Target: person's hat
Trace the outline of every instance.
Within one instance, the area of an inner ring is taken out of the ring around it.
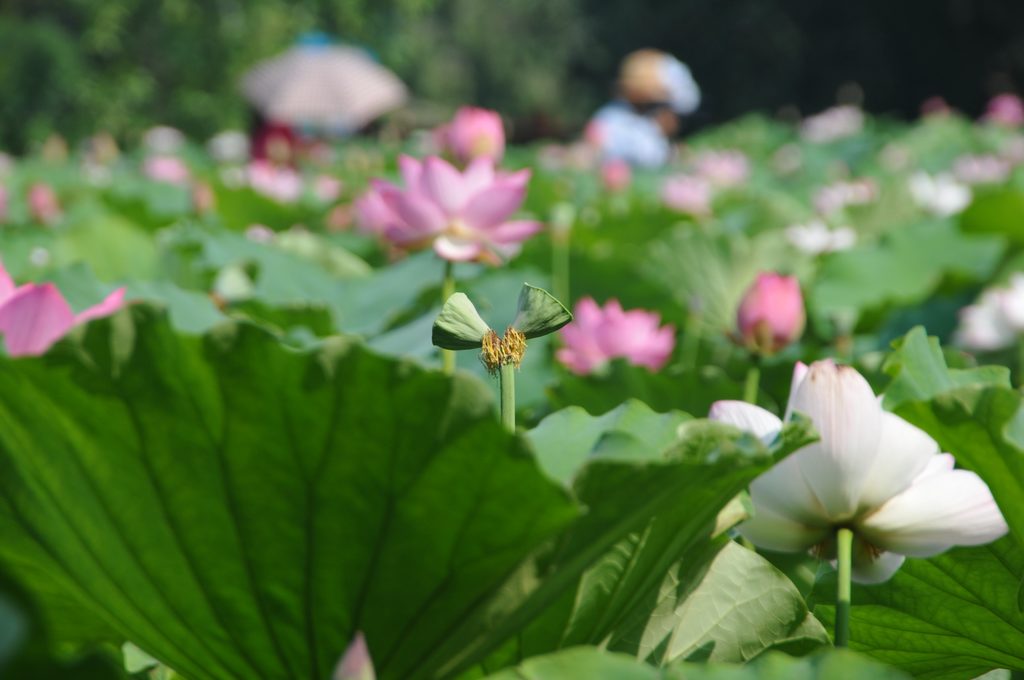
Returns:
[[[618,84],[621,95],[630,102],[636,104],[654,104],[663,103],[679,114],[687,114],[695,111],[700,102],[700,91],[687,66],[674,57],[662,51],[651,49],[641,49],[628,54],[621,63]]]

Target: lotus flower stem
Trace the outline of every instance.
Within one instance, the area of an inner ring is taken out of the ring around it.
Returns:
[[[760,376],[760,368],[756,357],[754,357],[747,373],[744,386],[744,394],[743,398],[745,402],[756,405],[758,395]]]
[[[505,363],[500,366],[499,376],[500,390],[500,412],[502,425],[511,432],[515,432],[516,424],[515,407],[515,374],[516,366],[511,363]]]
[[[700,327],[701,319],[698,313],[691,310],[688,316],[682,339],[681,359],[684,369],[695,369],[697,366],[700,344]]]
[[[453,272],[454,267],[453,262],[449,260],[445,260],[444,274],[443,278],[441,300],[442,306],[455,292],[455,280]],[[453,375],[456,367],[456,356],[454,351],[449,349],[441,349],[442,365],[443,371],[445,375]]]
[[[837,533],[837,551],[838,573],[835,631],[835,647],[847,647],[850,633],[851,573],[853,541],[854,535],[852,530],[848,528],[840,528]]]

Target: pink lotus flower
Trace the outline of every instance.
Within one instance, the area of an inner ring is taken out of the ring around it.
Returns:
[[[989,102],[982,120],[1008,127],[1018,127],[1024,124],[1024,103],[1016,94],[1004,93],[993,97]]]
[[[1006,181],[1012,169],[1012,163],[1007,159],[989,154],[968,155],[959,156],[953,163],[953,175],[959,181],[969,185],[999,183]]]
[[[592,298],[584,298],[577,303],[574,313],[574,321],[561,329],[560,334],[566,346],[557,351],[556,358],[573,372],[580,375],[590,374],[604,366],[612,359],[622,357],[634,365],[644,366],[653,371],[659,370],[668,360],[675,346],[675,329],[670,325],[659,327],[661,319],[657,313],[640,310],[624,311],[617,300],[609,300],[602,309]]]
[[[501,161],[505,148],[505,138],[503,122],[497,112],[481,108],[467,106],[459,109],[451,122],[443,129],[447,148],[460,163],[467,163],[478,158],[488,158],[496,162]]]
[[[737,323],[739,335],[746,347],[761,353],[770,354],[778,351],[799,338],[803,331],[805,322],[805,310],[799,283],[795,278],[772,273],[761,273],[745,294],[737,311]]]
[[[74,327],[90,320],[112,314],[123,306],[124,288],[116,290],[100,303],[78,314],[74,314],[66,300],[52,283],[38,284],[30,283],[16,287],[6,270],[0,262],[0,333],[3,337],[8,354],[12,356],[31,356],[43,354],[52,345]]]
[[[541,229],[539,222],[507,219],[521,206],[531,171],[525,170],[510,174],[496,172],[490,158],[478,158],[462,173],[441,158],[431,156],[422,162],[404,155],[398,162],[406,185],[404,189],[380,180],[374,181],[372,191],[378,194],[386,210],[373,198],[366,198],[357,207],[365,224],[384,224],[383,233],[390,242],[404,249],[414,249],[431,245],[439,256],[450,261],[485,261],[496,263],[517,253],[521,243]]]
[[[830,215],[850,205],[866,205],[876,200],[878,196],[878,187],[873,179],[867,178],[848,181],[840,181],[821,188],[814,197],[814,204],[819,213],[826,215]]]
[[[42,224],[49,224],[60,218],[61,210],[56,193],[47,183],[36,183],[31,186],[28,193],[28,201],[30,214],[34,220]]]
[[[174,156],[157,155],[148,157],[144,163],[144,174],[152,180],[171,184],[182,185],[188,182],[190,175],[187,165],[179,158]]]
[[[725,150],[723,151],[705,151],[696,158],[694,166],[698,175],[717,187],[732,187],[744,183],[749,176],[750,168],[749,160],[743,152],[735,150]]]
[[[601,167],[601,175],[602,183],[605,189],[612,192],[619,192],[625,190],[630,185],[632,177],[632,172],[629,163],[620,159],[613,159],[603,163]]]
[[[378,186],[372,186],[353,203],[356,224],[359,230],[366,234],[383,236],[388,226],[399,219],[383,198]]]
[[[661,193],[662,202],[668,207],[676,211],[696,216],[705,216],[711,214],[711,206],[712,192],[710,183],[704,178],[686,175],[676,175],[665,180]]]
[[[257,160],[250,163],[248,167],[248,183],[257,192],[282,203],[291,203],[299,199],[303,190],[302,178],[297,172],[288,167],[278,166],[263,160]]]

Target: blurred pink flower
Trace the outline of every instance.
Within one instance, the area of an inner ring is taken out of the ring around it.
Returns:
[[[932,116],[939,116],[951,114],[952,109],[943,97],[939,96],[932,96],[922,102],[920,109],[921,115],[925,117]]]
[[[112,314],[123,306],[124,288],[117,289],[101,302],[75,315],[64,298],[52,283],[38,284],[29,283],[16,287],[6,270],[0,262],[0,331],[9,356],[39,355],[45,353],[47,349],[74,327],[90,320]]]
[[[1011,162],[1007,159],[989,154],[980,154],[978,155],[963,155],[956,159],[953,166],[953,174],[957,180],[969,185],[980,184],[999,183],[1003,182],[1008,178],[1012,168]]]
[[[364,233],[372,235],[383,236],[388,226],[399,219],[382,197],[379,185],[375,183],[354,202],[355,219],[358,229]]]
[[[159,155],[149,156],[145,161],[143,169],[146,176],[154,181],[180,185],[187,184],[190,174],[188,167],[181,159],[175,156]]]
[[[505,136],[503,123],[499,114],[491,110],[467,106],[459,109],[452,120],[443,130],[447,147],[455,158],[461,163],[467,163],[478,158],[488,158],[496,162],[501,161],[505,148]]]
[[[605,189],[612,192],[619,192],[624,190],[630,185],[632,177],[632,172],[629,163],[620,159],[612,159],[604,162],[601,167],[601,175],[602,183]]]
[[[878,198],[878,187],[874,180],[869,178],[846,181],[840,181],[821,188],[814,197],[814,204],[819,213],[826,215],[830,215],[850,205],[864,205],[872,202]]]
[[[44,224],[49,224],[57,220],[61,215],[61,210],[56,193],[47,183],[36,183],[31,186],[28,193],[28,201],[30,214],[35,221]]]
[[[376,676],[375,671],[363,633],[358,631],[337,665],[332,676],[331,680],[375,680]]]
[[[709,182],[701,177],[680,174],[667,178],[662,185],[661,196],[662,202],[668,207],[676,211],[696,216],[705,216],[711,213],[712,188]]]
[[[328,175],[322,174],[316,177],[314,181],[314,192],[318,199],[325,203],[332,203],[337,200],[341,193],[343,188],[343,183],[338,179]]]
[[[210,184],[203,182],[198,182],[194,187],[192,193],[192,201],[194,210],[199,214],[203,214],[212,211],[216,204],[216,196]]]
[[[749,176],[750,168],[749,160],[743,152],[736,150],[729,150],[715,151],[711,150],[700,153],[697,157],[694,164],[696,173],[716,187],[730,187],[744,183]]]
[[[864,120],[864,113],[860,108],[850,105],[832,107],[812,116],[807,117],[801,125],[801,136],[807,141],[814,143],[828,143],[857,134],[863,128]]]
[[[277,166],[265,160],[257,160],[249,163],[247,175],[249,185],[257,192],[282,203],[291,203],[299,199],[303,190],[302,178],[296,171],[284,166]]]
[[[557,351],[556,358],[573,372],[580,375],[587,375],[599,369],[615,358],[622,357],[634,365],[644,366],[653,371],[659,370],[668,360],[675,346],[675,329],[670,325],[659,327],[661,319],[657,313],[640,310],[624,311],[618,301],[614,299],[607,302],[602,309],[593,299],[588,297],[579,301],[575,308],[573,322],[561,329],[560,334],[566,346]]]
[[[248,226],[244,232],[247,239],[254,242],[264,244],[271,243],[275,238],[275,232],[265,225],[256,223]]]
[[[803,331],[805,323],[805,309],[798,279],[773,273],[761,273],[745,293],[737,312],[737,330],[745,346],[760,353],[770,354],[778,351],[799,338]]]
[[[383,234],[392,243],[404,249],[415,249],[431,245],[439,256],[450,261],[487,261],[495,264],[516,254],[522,242],[539,231],[540,222],[508,219],[523,203],[530,171],[524,170],[510,174],[496,172],[490,158],[478,158],[462,173],[441,158],[431,156],[422,162],[403,155],[398,161],[405,185],[403,189],[381,180],[374,181],[370,194],[377,193],[384,207],[374,198],[367,198],[357,206],[361,222],[368,225],[383,224]]]
[[[1004,93],[994,97],[989,101],[983,120],[1008,127],[1018,127],[1024,124],[1024,103],[1016,94]]]

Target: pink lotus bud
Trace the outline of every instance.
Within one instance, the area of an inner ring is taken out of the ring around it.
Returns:
[[[154,181],[180,185],[187,183],[190,175],[189,170],[185,163],[179,157],[158,155],[147,158],[144,164],[144,174]]]
[[[740,304],[737,315],[738,332],[743,343],[753,351],[764,354],[773,354],[799,338],[803,331],[805,323],[805,309],[799,283],[796,278],[772,273],[761,273],[746,292]]]
[[[363,634],[358,631],[334,671],[332,680],[375,680],[375,672]]]
[[[49,224],[57,220],[61,214],[61,209],[55,192],[50,186],[44,183],[36,183],[31,186],[28,193],[28,202],[31,215],[34,220],[43,224]]]
[[[608,191],[615,192],[619,192],[625,190],[631,183],[632,175],[630,166],[626,161],[619,159],[615,159],[604,162],[601,167],[601,176],[603,185]]]
[[[192,196],[193,206],[196,212],[200,214],[208,213],[214,209],[216,202],[215,194],[210,184],[203,182],[199,182],[193,187]]]
[[[983,119],[996,124],[1008,127],[1018,127],[1024,124],[1024,103],[1017,95],[1005,93],[993,97],[989,102]]]
[[[447,128],[447,141],[449,149],[455,158],[464,164],[476,158],[489,158],[497,162],[503,157],[505,146],[505,137],[503,124],[500,115],[494,111],[473,107],[461,107]]]
[[[662,202],[671,209],[696,216],[705,216],[711,214],[712,186],[704,178],[686,175],[676,175],[665,180],[661,193]]]

